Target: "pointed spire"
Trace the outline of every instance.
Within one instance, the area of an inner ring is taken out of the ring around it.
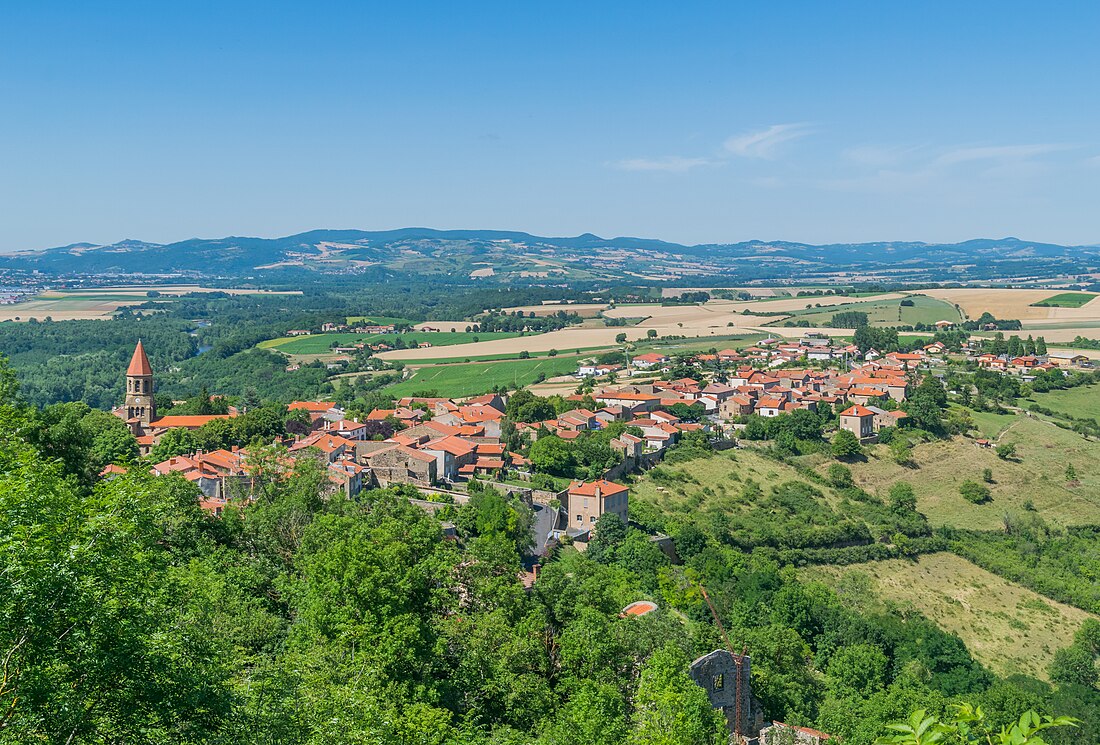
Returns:
[[[136,346],[126,374],[129,376],[150,376],[153,374],[151,366],[140,339]]]

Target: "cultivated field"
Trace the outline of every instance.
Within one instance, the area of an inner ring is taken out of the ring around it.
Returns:
[[[979,423],[984,435],[997,436],[997,443],[1014,443],[1017,449],[1017,459],[1001,460],[992,448],[981,448],[965,437],[922,444],[913,449],[913,466],[900,466],[893,462],[885,445],[871,447],[866,462],[850,464],[856,483],[870,493],[885,496],[890,486],[897,481],[906,481],[914,487],[919,509],[933,525],[949,525],[969,529],[996,530],[1001,528],[1004,514],[1023,514],[1029,504],[1046,522],[1057,525],[1095,524],[1100,522],[1100,445],[1040,419],[1021,415],[1007,416],[979,415]],[[981,482],[985,467],[993,471],[992,502],[977,505],[967,502],[959,493],[959,486],[966,480]],[[1065,469],[1070,462],[1078,473],[1079,485],[1066,484]],[[822,462],[818,468],[823,474],[828,463]]]
[[[968,318],[977,319],[984,312],[988,312],[1001,319],[1014,319],[1038,321],[1047,320],[1100,320],[1100,303],[1095,300],[1080,307],[1038,307],[1033,304],[1057,296],[1060,292],[1053,290],[962,288],[932,289],[922,291],[928,295],[958,305]]]
[[[823,309],[806,309],[791,312],[791,317],[800,321],[807,321],[816,326],[824,326],[830,324],[834,315],[841,312],[854,311],[867,313],[870,326],[888,326],[925,324],[929,326],[944,319],[955,324],[961,320],[960,314],[953,305],[945,301],[921,295],[912,295],[908,298],[914,305],[904,307],[900,304],[905,298],[898,300],[888,300],[876,299],[860,302],[852,302]]]
[[[937,553],[911,560],[893,560],[841,567],[823,566],[803,570],[804,576],[820,580],[835,587],[839,584],[855,594],[864,586],[871,591],[880,605],[889,603],[912,608],[935,622],[946,631],[957,634],[975,658],[1000,675],[1022,673],[1044,679],[1055,651],[1071,644],[1073,635],[1090,613],[1045,598],[1032,591],[1009,582],[953,554]],[[867,598],[855,598],[857,603]]]
[[[1100,338],[1100,300],[1094,300],[1078,308],[1060,307],[1031,307],[1031,303],[1058,295],[1055,290],[963,289],[922,291],[918,294],[893,293],[873,294],[858,298],[839,296],[781,297],[751,301],[712,300],[704,304],[663,306],[658,304],[620,305],[612,309],[600,304],[544,305],[508,309],[545,315],[564,310],[592,315],[601,310],[606,318],[643,319],[632,327],[598,327],[597,321],[519,340],[482,341],[454,349],[457,357],[505,356],[526,350],[531,352],[612,346],[617,335],[625,332],[629,341],[644,340],[650,328],[660,336],[711,337],[742,333],[759,333],[787,338],[802,336],[804,329],[783,326],[786,315],[770,316],[751,315],[762,312],[796,315],[819,324],[829,324],[834,313],[849,309],[866,312],[877,325],[898,325],[899,301],[911,296],[915,306],[902,308],[902,325],[960,319],[955,303],[971,318],[978,318],[985,309],[999,318],[1024,320],[1026,334],[1043,335],[1048,342],[1070,342],[1078,335]],[[412,349],[383,353],[382,357],[413,361],[433,358],[431,351]],[[852,330],[818,326],[814,330],[838,337],[851,336]],[[431,327],[462,330],[469,322],[427,322]]]
[[[478,340],[511,339],[519,334],[504,332],[469,333],[460,331],[455,333],[447,332],[428,332],[397,334],[375,334],[331,333],[294,337],[282,337],[261,342],[258,347],[274,349],[287,354],[296,355],[315,355],[329,353],[333,345],[344,347],[359,343],[370,344],[386,343],[392,346],[399,340],[407,346],[416,347],[418,343],[425,342],[433,345],[423,351],[431,351],[436,347],[470,344]],[[439,352],[435,352],[433,356],[440,357]]]
[[[537,305],[511,307],[504,309],[508,313],[520,311],[529,316],[533,313],[537,317],[554,315],[561,311],[568,313],[575,313],[583,317],[593,317],[599,312],[607,309],[608,305],[604,303],[554,303]]]
[[[1035,303],[1036,306],[1045,307],[1060,307],[1075,308],[1082,307],[1096,298],[1097,294],[1093,293],[1079,292],[1067,292],[1058,294]]]
[[[465,363],[426,366],[418,368],[410,379],[386,388],[385,393],[395,398],[429,390],[446,397],[461,397],[482,394],[502,385],[510,388],[521,387],[535,382],[541,374],[547,378],[568,373],[576,369],[578,357],[570,356],[493,362]]]
[[[263,290],[210,288],[197,285],[172,285],[158,286],[137,286],[107,287],[66,291],[47,291],[27,301],[11,305],[0,305],[0,321],[14,321],[43,320],[48,317],[55,321],[70,320],[92,320],[109,318],[121,307],[139,305],[149,301],[160,302],[170,302],[173,297],[191,293],[224,292],[228,294],[302,294],[298,291],[288,292],[275,292]],[[159,297],[151,298],[146,294],[151,291],[159,293]]]
[[[371,325],[386,325],[409,324],[409,320],[404,318],[380,316],[348,316],[345,321],[350,325],[358,324]],[[455,330],[462,331],[464,327]]]

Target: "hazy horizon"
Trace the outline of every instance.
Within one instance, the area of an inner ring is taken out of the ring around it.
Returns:
[[[1100,242],[1063,244],[1052,241],[1018,236],[971,236],[956,240],[938,241],[898,238],[886,238],[863,241],[795,241],[780,237],[752,237],[733,240],[710,241],[703,243],[691,243],[660,236],[622,234],[604,235],[590,231],[569,234],[560,232],[538,233],[523,229],[488,227],[436,227],[421,225],[407,225],[381,228],[366,227],[309,228],[282,234],[246,234],[239,231],[224,235],[192,235],[165,241],[152,241],[137,235],[130,235],[101,243],[92,241],[74,241],[70,243],[21,249],[0,249],[0,253],[5,255],[22,252],[36,252],[83,244],[98,246],[109,246],[128,241],[139,241],[153,244],[170,245],[191,240],[215,240],[232,237],[274,240],[317,231],[345,231],[382,232],[406,229],[423,229],[443,232],[454,231],[510,232],[521,233],[547,238],[574,238],[586,234],[592,234],[602,239],[630,239],[655,240],[686,246],[736,244],[758,241],[762,243],[799,243],[815,246],[872,243],[919,243],[952,245],[974,240],[1004,240],[1015,239],[1027,243],[1039,243],[1063,245],[1070,248],[1090,248],[1100,246]]]

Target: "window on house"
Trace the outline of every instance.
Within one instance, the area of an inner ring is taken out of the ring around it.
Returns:
[[[578,523],[582,523],[583,521],[582,515],[578,514],[576,517],[577,524]]]

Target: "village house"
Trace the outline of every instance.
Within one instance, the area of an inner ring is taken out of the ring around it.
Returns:
[[[601,391],[594,394],[594,399],[605,406],[619,406],[636,412],[639,408],[645,411],[653,411],[660,403],[660,397],[654,394],[613,391]]]
[[[380,487],[403,483],[424,486],[429,486],[437,482],[437,456],[395,443],[376,443],[385,446],[369,452],[359,451],[371,471],[376,482]]]
[[[577,481],[570,484],[567,490],[567,511],[570,526],[592,530],[600,515],[606,512],[612,512],[618,515],[625,525],[628,520],[628,490],[626,486],[602,479],[592,481]]]
[[[856,404],[840,413],[839,418],[840,428],[851,432],[861,441],[874,437],[874,412],[863,406]]]
[[[443,481],[453,481],[458,479],[460,470],[463,466],[474,464],[477,460],[476,447],[473,443],[456,436],[446,436],[424,444],[420,447],[420,451],[434,457],[436,461],[436,478]]]
[[[632,459],[636,461],[641,458],[644,452],[645,444],[645,439],[625,432],[617,438],[611,439],[610,444],[611,449],[621,453],[624,459]]]
[[[1070,352],[1056,351],[1058,352],[1049,352],[1047,356],[1048,361],[1054,365],[1060,367],[1079,367],[1089,364],[1089,359],[1086,355]]]
[[[317,426],[322,426],[315,423],[321,421],[338,421],[344,419],[345,414],[343,409],[339,408],[334,401],[295,401],[288,405],[288,411],[292,412],[297,411],[305,411],[310,417],[311,421]]]
[[[671,360],[667,355],[657,353],[649,353],[633,357],[630,361],[632,367],[636,370],[647,371],[664,366]]]

